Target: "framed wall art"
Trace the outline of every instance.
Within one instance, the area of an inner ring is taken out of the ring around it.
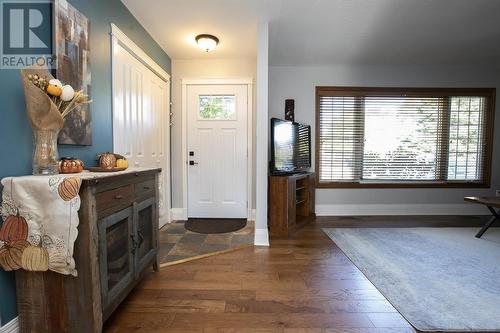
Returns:
[[[82,89],[90,97],[91,79],[90,56],[90,45],[89,41],[90,25],[89,19],[71,5],[65,0],[56,0],[54,8],[55,42],[55,51],[56,55],[55,72],[57,78],[63,82],[71,85],[76,90]],[[92,128],[91,124],[92,120],[90,106],[87,104],[80,107],[76,110],[66,117],[64,126],[59,135],[58,144],[84,145],[92,145]]]

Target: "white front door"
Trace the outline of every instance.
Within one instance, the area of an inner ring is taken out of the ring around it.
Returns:
[[[113,40],[113,152],[123,154],[129,161],[129,167],[162,168],[159,185],[160,201],[159,199],[160,227],[169,220],[170,193],[169,182],[169,84],[165,79],[161,78],[140,61],[116,40]]]
[[[247,85],[210,85],[188,85],[186,95],[188,123],[187,129],[188,193],[188,217],[213,218],[247,218],[247,124],[248,104]]]

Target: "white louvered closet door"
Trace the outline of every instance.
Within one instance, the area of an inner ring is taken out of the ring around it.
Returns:
[[[163,171],[160,180],[160,225],[169,221],[168,214],[170,201],[169,176],[169,156],[168,152],[169,142],[169,83],[162,79],[134,56],[118,42],[114,40],[113,49],[113,140],[114,152],[122,154],[128,159],[130,167],[160,167]]]

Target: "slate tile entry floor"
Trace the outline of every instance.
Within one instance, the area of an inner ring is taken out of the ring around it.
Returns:
[[[184,224],[187,221],[175,221],[160,228],[159,238],[160,242],[159,253],[161,264],[169,263],[211,253],[237,248],[246,245],[252,245],[254,242],[254,221],[247,221],[247,225],[242,229],[235,232],[220,234],[202,234],[193,232],[185,229]]]

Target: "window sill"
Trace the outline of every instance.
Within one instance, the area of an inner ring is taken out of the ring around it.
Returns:
[[[374,188],[446,188],[489,188],[490,186],[489,182],[482,181],[482,182],[410,182],[376,182],[378,183],[370,182],[322,182],[318,181],[316,184],[316,188],[367,188],[365,189]]]

